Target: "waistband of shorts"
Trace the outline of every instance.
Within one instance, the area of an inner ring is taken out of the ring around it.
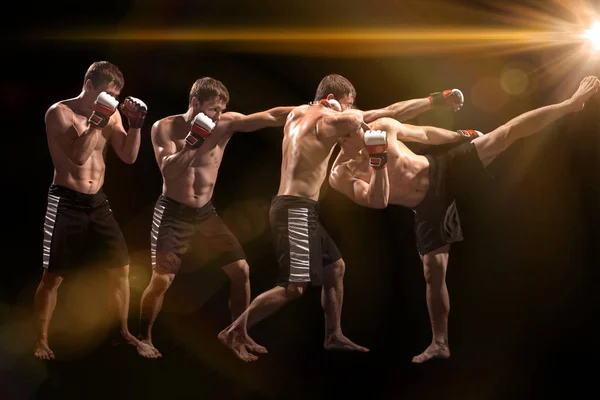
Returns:
[[[101,187],[97,193],[91,194],[82,193],[61,185],[51,184],[49,191],[49,195],[60,197],[62,199],[67,199],[73,201],[77,203],[86,204],[93,204],[106,199],[106,195]]]
[[[319,210],[320,202],[304,197],[288,195],[279,195],[273,197],[271,203],[271,207],[300,206],[306,206]]]
[[[191,207],[168,197],[160,194],[158,202],[163,204],[169,211],[181,216],[186,217],[194,218],[198,217],[200,218],[212,213],[216,213],[215,207],[210,200],[204,205],[200,207]]]

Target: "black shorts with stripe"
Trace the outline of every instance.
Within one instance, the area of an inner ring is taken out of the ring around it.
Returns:
[[[285,286],[289,283],[310,283],[314,285],[323,285],[323,268],[341,259],[341,253],[330,236],[319,222],[319,203],[310,199],[301,197],[284,195],[273,197],[270,212],[270,222],[279,268],[279,274],[277,280],[278,285]]]
[[[86,265],[90,263],[99,263],[107,268],[117,268],[129,265],[129,253],[122,233],[114,217],[105,193],[101,190],[94,194],[84,194],[62,186],[52,184],[49,189],[47,210],[44,225],[43,252],[43,265],[49,272],[61,274]]]
[[[185,205],[165,196],[161,195],[155,206],[151,232],[151,251],[152,267],[163,273],[178,273],[183,264],[190,264],[191,268],[207,264],[221,267],[246,258],[245,254],[238,240],[221,219],[210,201],[202,207],[194,208]]]

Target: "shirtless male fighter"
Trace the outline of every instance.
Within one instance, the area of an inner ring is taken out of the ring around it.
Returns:
[[[124,130],[120,113],[115,111],[118,105],[116,98],[124,86],[123,75],[117,67],[106,61],[92,63],[85,75],[82,91],[77,97],[61,101],[51,106],[45,116],[45,121],[48,144],[54,167],[54,178],[49,190],[47,210],[44,225],[43,254],[43,275],[35,295],[34,307],[39,324],[39,338],[35,347],[35,358],[46,360],[56,358],[48,345],[48,328],[56,305],[58,288],[69,272],[84,265],[91,255],[100,256],[108,271],[110,302],[120,323],[120,334],[125,342],[136,347],[138,353],[146,357],[152,357],[156,351],[130,334],[127,324],[130,293],[128,277],[129,271],[129,257],[127,247],[102,188],[105,175],[105,155],[109,141],[119,158],[129,165],[136,160],[140,144],[141,129],[147,110],[146,106],[141,100],[128,96],[120,108],[128,120],[128,131]]]
[[[251,132],[267,127],[282,126],[293,107],[279,107],[248,115],[225,111],[229,98],[228,89],[219,81],[208,76],[195,81],[189,95],[188,109],[185,113],[164,118],[156,122],[152,128],[152,141],[157,162],[163,176],[163,189],[155,207],[151,232],[152,277],[142,296],[139,334],[142,341],[154,348],[152,341],[152,328],[161,309],[164,296],[183,264],[198,261],[189,257],[191,250],[202,249],[212,257],[211,263],[219,265],[228,276],[231,282],[229,302],[232,320],[238,317],[247,307],[250,301],[249,267],[241,245],[216,212],[211,200],[225,148],[234,132]],[[267,351],[262,347],[253,343],[253,350],[257,352]]]
[[[423,264],[426,283],[426,298],[432,330],[432,342],[426,350],[413,358],[413,363],[421,363],[434,358],[449,358],[448,337],[449,296],[445,280],[450,244],[463,239],[455,197],[468,196],[463,183],[472,181],[474,177],[487,175],[486,168],[495,158],[519,139],[535,134],[554,121],[569,113],[581,110],[586,102],[600,88],[600,82],[596,76],[585,77],[571,99],[524,113],[484,136],[476,130],[454,132],[432,127],[418,127],[402,124],[395,120],[387,118],[380,118],[372,124],[372,129],[387,131],[388,142],[376,148],[365,149],[360,137],[354,137],[345,141],[332,169],[329,179],[330,185],[360,205],[377,208],[382,206],[380,199],[374,202],[370,195],[374,177],[387,167],[390,185],[388,203],[411,208],[415,215],[415,228],[417,245]],[[401,141],[435,144],[441,144],[466,139],[464,143],[443,154],[432,156],[415,155]]]
[[[399,119],[409,119],[437,104],[449,104],[451,108],[458,109],[462,104],[462,94],[458,91],[446,91],[433,97],[397,103],[382,109],[367,111],[351,110],[356,94],[354,86],[345,78],[336,74],[331,74],[322,79],[317,89],[314,102],[310,105],[299,106],[289,114],[284,130],[280,187],[277,196],[273,198],[270,213],[270,222],[280,271],[276,287],[258,296],[241,316],[218,335],[220,339],[237,357],[246,362],[258,360],[257,355],[251,354],[256,344],[247,334],[247,328],[275,312],[289,302],[300,297],[309,283],[313,285],[322,285],[321,300],[325,316],[325,349],[367,352],[367,348],[355,344],[341,332],[341,313],[343,298],[343,278],[345,271],[345,264],[337,247],[319,221],[319,196],[321,186],[325,179],[330,156],[338,141],[353,138],[362,142],[362,129],[366,129],[367,144],[381,140],[381,132],[370,131],[365,121],[387,116]],[[375,203],[385,203],[387,198],[387,174],[383,170],[375,174],[371,200]]]

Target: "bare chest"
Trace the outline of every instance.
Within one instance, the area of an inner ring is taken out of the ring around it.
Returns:
[[[227,144],[228,140],[222,141],[209,137],[199,149],[195,150],[194,158],[190,166],[195,169],[202,168],[204,169],[209,168],[213,168],[217,169],[220,165],[222,160],[225,148]],[[181,150],[185,145],[185,140],[183,139],[175,140],[177,151]]]
[[[82,115],[75,114],[73,118],[73,124],[76,130],[77,131],[73,132],[74,139],[79,135],[81,135],[88,127],[88,118]],[[109,121],[109,126],[102,130],[94,149],[97,151],[101,151],[105,148],[110,136],[110,128],[113,123]]]

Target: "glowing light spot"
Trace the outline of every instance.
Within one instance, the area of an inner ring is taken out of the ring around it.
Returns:
[[[507,93],[511,95],[519,95],[525,92],[529,85],[529,80],[528,76],[525,72],[520,69],[515,68],[511,68],[504,71],[501,75],[500,84],[502,89]]]

